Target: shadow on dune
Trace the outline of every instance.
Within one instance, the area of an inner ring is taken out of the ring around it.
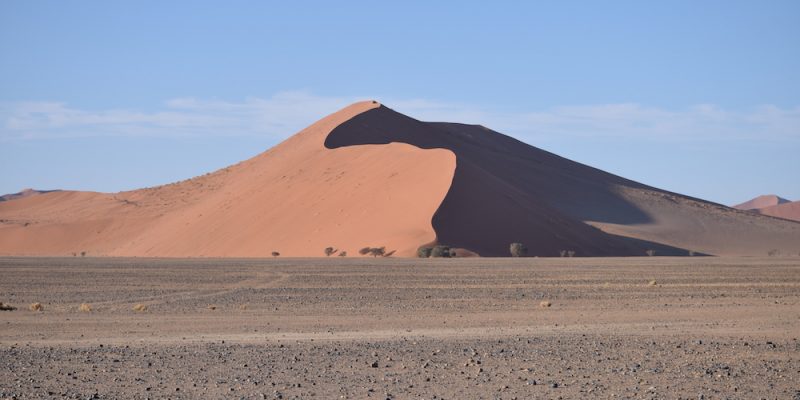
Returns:
[[[580,256],[643,255],[646,249],[654,249],[661,255],[686,255],[685,250],[608,234],[583,222],[592,221],[619,224],[642,224],[652,222],[647,214],[614,192],[616,186],[645,188],[646,186],[566,159],[480,126],[451,123],[424,123],[381,106],[356,116],[333,129],[324,142],[329,150],[346,146],[402,142],[425,149],[439,148],[448,149],[456,155],[456,168],[451,187],[431,221],[439,243],[470,250],[485,256],[508,256],[511,242],[527,243],[532,256],[557,256],[561,250],[573,250]],[[419,190],[423,190],[427,182],[419,182]]]

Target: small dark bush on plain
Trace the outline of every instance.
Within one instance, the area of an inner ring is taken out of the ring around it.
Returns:
[[[1,302],[0,303],[0,311],[12,311],[16,310],[16,307],[14,307],[9,304],[5,304]]]
[[[361,255],[366,255],[370,253],[371,248],[370,247],[366,247],[361,249],[357,252]]]
[[[449,251],[449,255],[452,259],[453,258],[457,257],[457,253],[456,250],[451,248]]]
[[[274,257],[276,257],[280,256],[280,253],[276,251],[274,251],[270,254]]]
[[[384,254],[383,253],[383,257],[391,257],[396,251],[397,250],[393,250]]]
[[[382,247],[378,248],[370,248],[369,253],[371,255],[374,257],[383,256],[385,255],[385,247]]]
[[[420,247],[417,251],[417,257],[420,258],[427,258],[431,257],[431,253],[433,249],[430,247]]]
[[[510,246],[510,252],[513,258],[514,257],[523,257],[527,255],[528,250],[526,246],[524,244],[520,243],[512,243]]]
[[[324,252],[326,256],[331,256],[331,255],[336,253],[339,250],[332,248],[334,247],[328,247],[324,249]]]
[[[773,249],[768,251],[768,256],[773,257],[777,256],[781,253],[780,252],[778,249]]]
[[[347,256],[347,252],[345,251],[341,251],[339,254],[340,257],[345,257]]]
[[[81,254],[82,257],[85,257],[86,255],[86,251],[82,251]]]
[[[432,249],[430,257],[435,258],[449,258],[450,256],[450,250],[449,246],[439,245],[437,245]]]

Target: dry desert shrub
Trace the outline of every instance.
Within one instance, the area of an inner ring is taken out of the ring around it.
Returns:
[[[280,256],[280,253],[276,251],[274,251],[270,254],[274,257],[276,257]]]
[[[770,249],[767,254],[771,257],[775,257],[779,255],[780,253],[781,252],[777,249]]]
[[[29,309],[32,311],[39,311],[39,312],[44,310],[44,306],[41,303],[37,302],[35,303],[30,304]]]
[[[655,286],[657,285],[657,281],[656,280],[652,280],[648,282],[648,285],[651,286]]]
[[[239,307],[240,310],[247,310],[248,308],[248,304],[241,304]]]
[[[145,312],[148,310],[148,306],[140,303],[135,305],[134,304],[133,311],[138,312]]]
[[[347,251],[341,251],[338,256],[342,257],[346,257],[347,255]]]
[[[419,247],[417,251],[417,257],[420,258],[429,258],[431,255],[433,248],[431,247]]]
[[[11,305],[0,302],[0,311],[12,311],[16,310],[16,307],[11,306]]]
[[[325,255],[329,257],[330,256],[336,253],[338,250],[333,247],[326,247],[324,250]]]
[[[377,248],[370,248],[369,253],[371,255],[374,257],[383,256],[386,254],[385,249],[386,251],[385,247],[381,247]]]
[[[433,258],[450,258],[450,248],[449,246],[441,245],[436,245],[431,251],[430,257]]]
[[[79,311],[82,312],[92,312],[92,307],[90,304],[86,303],[82,303],[79,307]]]
[[[510,252],[512,257],[524,257],[528,254],[528,249],[524,244],[520,243],[511,243],[510,246]]]
[[[542,308],[548,308],[552,306],[552,303],[549,301],[544,300],[539,303],[539,306]]]

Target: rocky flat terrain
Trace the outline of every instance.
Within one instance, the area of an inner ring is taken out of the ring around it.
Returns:
[[[800,258],[736,258],[472,259],[429,260],[334,257],[326,259],[119,259],[75,258],[0,258],[0,302],[16,309],[0,312],[0,398],[54,398],[152,398],[260,398],[493,399],[533,398],[800,399]],[[30,311],[32,303],[41,303],[41,311]]]

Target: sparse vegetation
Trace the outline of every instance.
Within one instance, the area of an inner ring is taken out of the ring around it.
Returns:
[[[657,281],[656,280],[652,280],[648,282],[648,285],[651,286],[655,286],[657,285]]]
[[[244,310],[243,311],[248,309],[248,304],[241,304],[239,307],[240,310]]]
[[[651,257],[655,256],[656,252],[656,251],[652,249],[649,249],[645,251],[646,255]]]
[[[780,251],[777,249],[770,249],[767,254],[771,257],[775,257],[779,255],[780,255]]]
[[[83,251],[79,254],[81,254],[81,257],[85,257],[86,255],[86,251]]]
[[[431,255],[433,248],[431,247],[419,247],[417,251],[417,257],[420,258],[427,258],[431,257]]]
[[[378,248],[370,248],[369,253],[371,255],[374,257],[383,256],[385,255],[385,247],[382,247]]]
[[[357,252],[361,255],[366,255],[370,253],[371,249],[371,247],[365,247],[361,249]]]
[[[212,310],[212,311],[217,309],[217,306],[215,305],[209,305],[208,304],[207,309]]]
[[[274,251],[270,254],[274,257],[276,257],[280,256],[280,253],[276,251]]]
[[[91,305],[87,303],[81,303],[78,309],[81,312],[92,312],[93,310]]]
[[[528,249],[524,244],[515,242],[510,244],[510,252],[512,257],[523,257],[527,256],[528,250]]]
[[[29,308],[31,311],[35,311],[39,312],[44,311],[44,307],[41,303],[37,302],[30,304]]]
[[[347,252],[345,251],[341,251],[338,256],[342,257],[346,257],[347,256]]]
[[[393,250],[389,252],[388,252],[383,255],[385,257],[391,257],[396,251],[397,250]]]
[[[450,256],[450,250],[449,246],[441,245],[437,245],[432,248],[431,252],[430,257],[435,258],[449,258]]]
[[[0,311],[12,311],[16,310],[16,308],[9,304],[7,304],[0,302]]]
[[[544,300],[539,303],[539,306],[542,308],[548,308],[552,306],[552,303],[549,301]]]
[[[325,255],[329,257],[330,256],[336,253],[338,250],[332,247],[326,247],[324,250]]]
[[[140,303],[135,305],[134,304],[133,311],[138,312],[144,312],[148,311],[148,306]]]

